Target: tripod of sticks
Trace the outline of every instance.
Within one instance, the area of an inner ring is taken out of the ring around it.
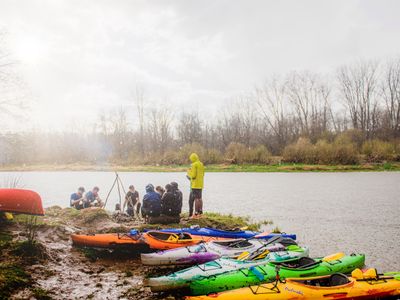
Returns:
[[[113,183],[107,195],[103,208],[105,208],[111,193],[115,187],[116,185],[117,187],[117,188],[119,199],[119,205],[122,210],[122,198],[121,191],[123,194],[125,198],[126,192],[126,191],[122,182],[122,181],[117,172],[115,172],[115,178]]]

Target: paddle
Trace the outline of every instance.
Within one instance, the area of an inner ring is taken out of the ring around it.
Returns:
[[[260,253],[260,250],[273,243],[277,242],[283,238],[280,236],[276,236],[270,239],[264,244],[260,247],[254,251],[252,252],[253,254],[258,253],[256,254]],[[237,257],[237,260],[244,260],[250,257],[251,254],[250,252],[246,251]]]

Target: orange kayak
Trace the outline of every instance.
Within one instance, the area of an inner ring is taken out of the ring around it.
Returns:
[[[110,248],[112,249],[126,247],[140,247],[147,246],[154,250],[164,250],[193,245],[203,242],[218,240],[225,240],[223,238],[204,236],[193,236],[186,233],[182,234],[178,234],[155,231],[151,231],[144,233],[133,236],[133,235],[117,233],[103,234],[72,234],[71,237],[73,245],[85,247],[104,248]]]
[[[35,192],[30,190],[20,189],[0,189],[0,211],[6,212],[26,214],[37,215],[44,215],[41,196]]]
[[[165,250],[194,245],[198,244],[202,242],[206,242],[218,240],[226,240],[226,238],[205,236],[196,235],[192,235],[188,233],[182,233],[178,234],[158,231],[148,231],[150,232],[143,233],[142,236],[145,242],[148,244],[151,249],[160,250]]]
[[[74,246],[79,246],[83,247],[106,248],[112,248],[136,246],[141,246],[146,245],[141,238],[136,236],[131,236],[127,234],[115,233],[111,233],[109,234],[72,234],[71,237]]]

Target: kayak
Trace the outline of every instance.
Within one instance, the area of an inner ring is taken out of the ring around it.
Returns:
[[[279,238],[276,243],[269,245],[266,241],[258,239],[244,239],[220,241],[214,241],[193,246],[183,247],[175,249],[146,254],[141,254],[141,260],[144,265],[186,265],[201,264],[224,257],[236,258],[245,251],[249,252],[253,252],[258,249],[265,248],[271,252],[284,251],[286,246],[291,245],[297,245],[296,242],[290,239]]]
[[[352,273],[351,277],[338,273],[320,277],[310,277],[298,279],[286,279],[286,281],[282,281],[243,288],[205,296],[196,296],[186,297],[187,300],[240,300],[244,299],[249,300],[256,300],[291,299],[295,300],[304,299],[383,299],[392,296],[396,296],[400,295],[400,272],[396,273],[386,273],[382,275],[378,275],[375,269],[370,269],[364,272],[359,269],[355,269]]]
[[[269,262],[263,265],[255,266],[250,268],[221,274],[193,282],[190,285],[191,295],[203,295],[235,289],[239,288],[273,281],[276,279],[277,265]],[[346,274],[351,273],[354,269],[363,267],[365,262],[365,254],[345,256],[342,252],[324,258],[315,260],[307,257],[303,257],[294,263],[284,263],[279,265],[279,276],[282,278],[300,278],[304,277],[329,275],[337,272]]]
[[[146,245],[141,238],[141,236],[134,236],[126,234],[116,233],[112,233],[108,234],[72,234],[71,237],[74,246],[79,246],[84,247],[103,248],[107,248],[111,249],[122,248],[126,247],[126,248]]]
[[[194,245],[203,242],[207,242],[220,239],[220,238],[196,236],[194,237],[188,234],[178,235],[171,233],[167,233],[155,231],[151,231],[144,233],[140,233],[136,231],[136,235],[130,234],[113,233],[107,234],[71,234],[72,243],[76,246],[90,247],[97,248],[107,248],[111,249],[122,248],[140,248],[146,245],[148,248],[156,250],[162,250]]]
[[[193,227],[189,228],[175,228],[163,229],[159,231],[166,232],[170,232],[178,234],[183,233],[188,233],[192,235],[211,236],[216,237],[220,237],[233,239],[246,238],[244,239],[255,238],[269,239],[277,236],[281,236],[289,238],[296,240],[296,234],[276,233],[272,233],[264,235],[259,232],[243,230],[221,230],[212,228]]]
[[[162,276],[148,279],[144,281],[144,285],[150,287],[153,292],[166,291],[181,288],[189,287],[190,283],[193,281],[231,271],[249,268],[250,267],[259,265],[263,265],[270,261],[275,262],[293,261],[297,260],[301,257],[305,257],[309,255],[309,249],[300,247],[295,245],[290,245],[286,251],[270,252],[265,252],[265,256],[256,257],[244,260],[240,260],[229,258],[222,258],[202,264],[201,264],[182,270],[176,272],[166,276]]]
[[[40,195],[34,191],[22,189],[0,189],[0,211],[4,212],[37,215],[44,215],[44,212]]]
[[[162,250],[175,249],[175,248],[191,246],[202,243],[219,240],[225,240],[225,238],[207,236],[193,235],[186,233],[177,234],[173,233],[158,231],[149,231],[142,234],[142,238],[147,245],[152,249],[157,250]]]

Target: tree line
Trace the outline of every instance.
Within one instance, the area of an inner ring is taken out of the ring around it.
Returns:
[[[211,119],[196,111],[187,112],[168,109],[155,105],[149,105],[144,89],[135,87],[130,107],[122,107],[116,111],[99,114],[98,120],[91,130],[85,133],[79,132],[47,133],[41,132],[27,132],[0,135],[1,164],[70,163],[77,162],[131,164],[187,164],[190,151],[197,151],[206,163],[246,163],[261,164],[283,162],[336,164],[352,164],[364,161],[376,162],[400,160],[400,58],[382,62],[371,61],[359,61],[341,67],[327,75],[311,72],[295,72],[273,77],[220,109],[216,118]],[[126,112],[134,109],[134,115]]]

